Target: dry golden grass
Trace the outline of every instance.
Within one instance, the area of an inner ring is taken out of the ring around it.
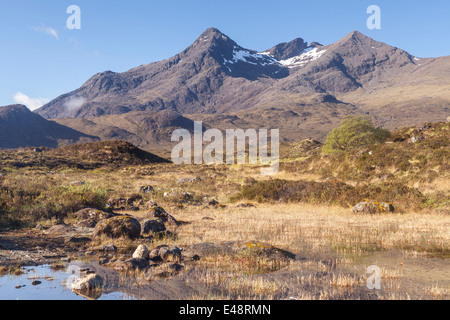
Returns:
[[[259,168],[245,166],[177,166],[160,164],[138,167],[129,167],[116,170],[102,169],[87,171],[68,169],[49,174],[45,171],[34,174],[50,178],[56,185],[82,180],[107,191],[108,197],[126,197],[135,194],[140,186],[151,184],[156,189],[156,194],[143,194],[144,202],[154,199],[179,221],[185,222],[179,227],[171,229],[177,236],[162,239],[133,241],[121,239],[96,239],[88,246],[93,247],[113,242],[118,248],[120,254],[132,253],[139,243],[144,243],[151,248],[163,244],[182,247],[205,242],[219,243],[223,241],[257,241],[264,242],[296,254],[298,259],[277,272],[265,273],[272,268],[266,261],[257,259],[240,260],[233,256],[203,256],[200,261],[190,264],[179,277],[188,283],[197,282],[207,287],[208,291],[194,295],[191,299],[395,299],[424,298],[447,299],[450,284],[440,276],[433,280],[419,278],[416,274],[428,272],[419,265],[412,274],[406,267],[421,262],[435,261],[433,257],[439,257],[438,267],[445,266],[450,256],[450,216],[442,211],[433,210],[379,215],[353,215],[350,208],[303,203],[255,203],[256,207],[238,208],[238,203],[229,203],[228,198],[239,191],[249,178],[261,180]],[[371,264],[380,265],[383,288],[380,292],[369,292],[365,285],[367,279],[366,268]],[[192,192],[199,202],[185,204],[181,207],[163,196],[164,192],[173,189]],[[281,171],[277,177],[289,180],[317,181],[321,178],[315,174],[289,173]],[[398,252],[397,259],[405,262],[405,267],[377,257],[379,253]],[[137,274],[133,274],[123,284],[141,287],[147,283]],[[202,176],[202,182],[190,184],[176,184],[180,177]],[[207,205],[203,197],[216,199],[227,207],[216,209]],[[445,181],[436,180],[426,188],[445,191]],[[139,212],[127,211],[123,212],[143,218],[147,210],[143,206]],[[411,277],[419,279],[417,283],[408,282]],[[33,176],[28,173],[15,172],[15,174]],[[204,220],[205,216],[214,220]]]

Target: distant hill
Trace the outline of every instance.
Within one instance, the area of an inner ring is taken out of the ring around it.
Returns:
[[[0,151],[0,160],[3,167],[38,167],[57,168],[66,167],[84,169],[92,169],[102,167],[118,167],[136,165],[146,165],[156,163],[171,163],[166,159],[162,158],[152,153],[142,150],[127,142],[123,141],[103,141],[101,142],[85,143],[66,146],[55,149],[47,148],[23,148],[6,151]]]
[[[67,144],[79,142],[96,141],[100,139],[96,137],[88,135],[57,123],[47,120],[32,112],[26,107],[22,105],[12,105],[8,106],[0,107],[0,149],[4,149],[26,147],[56,147],[60,144]]]

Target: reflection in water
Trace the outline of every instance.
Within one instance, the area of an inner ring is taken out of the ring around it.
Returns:
[[[11,275],[0,277],[0,300],[83,300],[87,299],[104,300],[126,300],[135,298],[121,292],[119,285],[119,275],[114,270],[103,268],[97,265],[80,262],[75,262],[67,266],[66,270],[54,271],[49,265],[34,267],[27,267],[23,269],[24,274],[17,276]],[[83,292],[74,293],[71,289],[71,283],[78,277],[84,275],[87,270],[94,272],[99,275],[104,279],[104,286],[102,290],[95,290],[87,294]],[[36,280],[41,283],[37,285],[31,284]]]

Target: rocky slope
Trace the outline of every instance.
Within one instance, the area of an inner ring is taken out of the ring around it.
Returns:
[[[323,46],[315,42],[310,44],[299,38],[287,43],[283,43],[261,53],[244,48],[216,29],[210,27],[194,43],[182,52],[166,60],[140,66],[123,73],[105,72],[95,75],[81,87],[57,98],[41,108],[36,112],[46,118],[58,118],[71,117],[80,118],[125,113],[133,111],[158,111],[168,109],[184,114],[211,113],[225,113],[256,108],[291,106],[318,94],[326,95],[329,102],[334,103],[338,100],[356,105],[364,111],[377,104],[363,97],[398,88],[402,88],[413,84],[421,86],[436,84],[437,79],[443,83],[450,83],[450,77],[444,72],[450,66],[448,58],[419,59],[402,50],[374,40],[356,31],[351,33],[334,44]],[[443,112],[450,102],[448,94],[441,92],[437,97],[432,97],[427,105],[438,104]],[[412,97],[399,94],[383,103],[378,109],[385,107],[394,102],[410,101]],[[413,100],[419,101],[428,94],[423,89]]]

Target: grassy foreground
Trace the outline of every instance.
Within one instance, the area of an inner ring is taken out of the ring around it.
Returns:
[[[196,299],[450,299],[450,286],[447,267],[450,256],[450,230],[448,152],[448,140],[442,145],[435,145],[443,137],[430,131],[430,139],[423,145],[408,144],[401,134],[389,143],[366,150],[363,159],[355,152],[326,157],[318,153],[316,144],[306,142],[314,148],[299,148],[297,154],[284,157],[280,172],[275,177],[261,177],[259,167],[245,166],[178,166],[167,163],[126,165],[122,163],[80,168],[66,163],[48,168],[43,160],[40,165],[19,166],[2,162],[0,181],[0,245],[4,234],[27,232],[40,224],[51,226],[60,222],[71,223],[73,213],[86,206],[105,210],[107,199],[136,196],[140,186],[152,185],[155,192],[140,194],[143,202],[135,209],[122,211],[137,218],[144,217],[148,211],[147,203],[154,200],[183,224],[173,230],[173,236],[153,240],[97,239],[79,250],[89,251],[101,244],[114,243],[121,252],[128,252],[144,242],[150,248],[163,244],[185,247],[201,243],[220,243],[230,241],[266,243],[296,254],[297,259],[285,265],[277,265],[255,256],[210,254],[189,265],[177,278],[187,284],[203,287],[195,294],[189,293],[183,298]],[[352,214],[352,206],[367,198],[379,201],[390,201],[397,209],[395,213],[374,215]],[[367,268],[370,264],[381,267],[382,290],[374,291],[367,290]],[[415,152],[403,166],[396,171],[394,161],[402,161],[408,147]],[[429,155],[423,162],[418,162],[430,148],[438,148],[435,156]],[[15,162],[25,162],[35,155],[31,151]],[[140,287],[140,274],[135,274],[133,284]],[[178,181],[190,177],[201,177],[190,181]],[[383,167],[377,157],[383,157],[380,152],[384,152]],[[437,127],[440,133],[449,128]],[[210,205],[211,200],[216,200],[218,204]]]

